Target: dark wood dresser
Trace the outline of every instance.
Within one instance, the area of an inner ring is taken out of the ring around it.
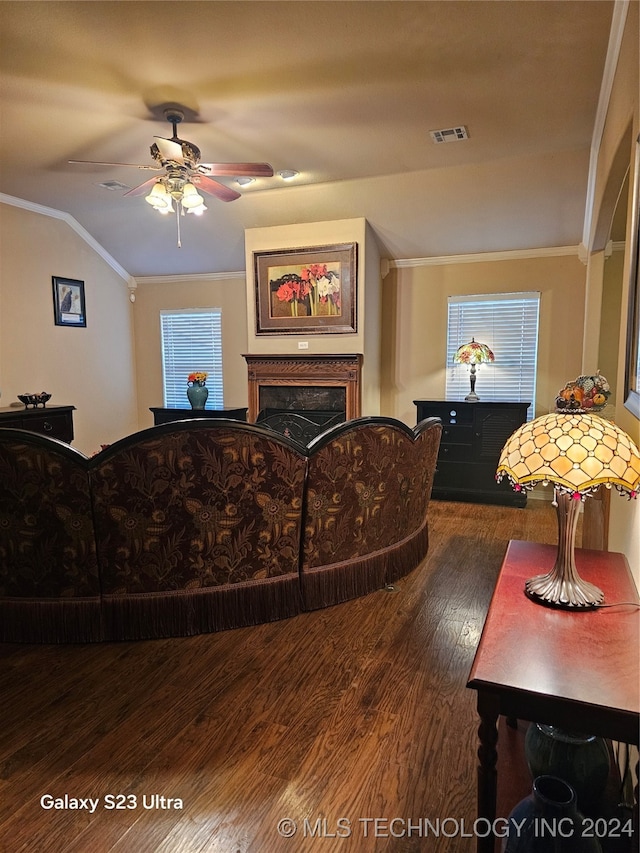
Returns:
[[[0,408],[0,428],[15,428],[43,434],[70,444],[74,438],[73,423],[73,416],[74,406],[49,406],[34,408],[18,408],[10,407]]]
[[[429,417],[438,417],[442,420],[443,430],[432,494],[434,499],[498,504],[523,507],[526,503],[526,492],[514,492],[506,479],[498,485],[495,480],[495,473],[501,450],[511,434],[526,421],[528,402],[480,402],[416,400],[418,422]]]
[[[190,408],[186,409],[151,407],[150,410],[153,414],[154,418],[154,425],[157,425],[182,420],[200,418],[226,418],[235,420],[246,421],[247,408],[200,409],[200,410]]]

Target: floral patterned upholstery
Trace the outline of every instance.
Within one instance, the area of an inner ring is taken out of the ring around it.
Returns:
[[[5,429],[0,444],[0,639],[49,642],[97,639],[100,634],[100,590],[86,457],[62,442],[27,432]]]
[[[224,420],[194,420],[165,424],[128,436],[89,458],[59,441],[19,430],[0,429],[0,642],[76,642],[179,636],[249,625],[286,617],[372,591],[412,570],[424,558],[428,546],[427,511],[441,431],[440,421],[431,418],[412,430],[398,421],[381,418],[363,418],[328,429],[307,448],[260,426]]]
[[[118,442],[94,458],[91,474],[103,598],[110,603],[113,618],[132,619],[139,610],[140,629],[126,636],[144,635],[143,623],[161,619],[190,634],[215,616],[198,592],[233,586],[239,596],[233,605],[227,600],[228,617],[236,624],[250,624],[255,620],[250,612],[264,602],[264,616],[274,619],[299,611],[298,575],[302,506],[306,461],[304,453],[276,434],[253,426],[186,422],[148,430]],[[269,587],[275,593],[280,580],[280,601],[266,601]],[[115,635],[122,636],[121,630],[111,622]],[[246,591],[249,585],[256,586],[256,595]]]
[[[382,418],[364,418],[335,427],[310,445],[305,523],[304,553],[301,572],[305,608],[321,607],[380,587],[413,569],[426,555],[428,540],[426,521],[441,433],[441,425],[437,419],[430,419],[412,430],[400,422]]]

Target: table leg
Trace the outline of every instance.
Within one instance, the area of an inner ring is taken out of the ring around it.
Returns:
[[[478,730],[479,741],[478,756],[479,762],[477,774],[477,808],[478,818],[484,818],[491,823],[495,820],[496,814],[497,788],[497,747],[498,733],[497,724],[499,713],[499,707],[498,702],[494,697],[479,690],[478,695],[477,707],[480,718],[480,724]],[[494,853],[495,839],[492,834],[485,837],[477,836],[477,853]]]

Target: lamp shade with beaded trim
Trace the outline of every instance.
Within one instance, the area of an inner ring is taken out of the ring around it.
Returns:
[[[507,476],[515,488],[531,488],[539,483],[553,483],[559,490],[582,497],[590,494],[602,485],[614,486],[634,498],[640,488],[640,453],[631,438],[614,424],[595,415],[551,413],[524,424],[510,437],[502,450],[497,469],[497,480]]]
[[[614,487],[622,494],[635,499],[640,488],[640,452],[630,437],[614,424],[596,415],[556,412],[538,418],[519,427],[507,441],[501,452],[496,473],[498,483],[506,476],[515,490],[530,489],[540,483],[554,485],[559,535],[555,566],[547,573],[526,580],[525,592],[529,598],[539,603],[566,609],[581,610],[603,604],[604,595],[600,589],[579,576],[575,563],[575,535],[581,502],[603,485],[608,488]]]

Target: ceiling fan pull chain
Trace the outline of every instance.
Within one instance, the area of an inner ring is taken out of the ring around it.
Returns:
[[[178,203],[176,206],[176,212],[177,234],[177,247],[181,249],[181,243],[180,220],[180,215],[179,208],[182,206]]]

